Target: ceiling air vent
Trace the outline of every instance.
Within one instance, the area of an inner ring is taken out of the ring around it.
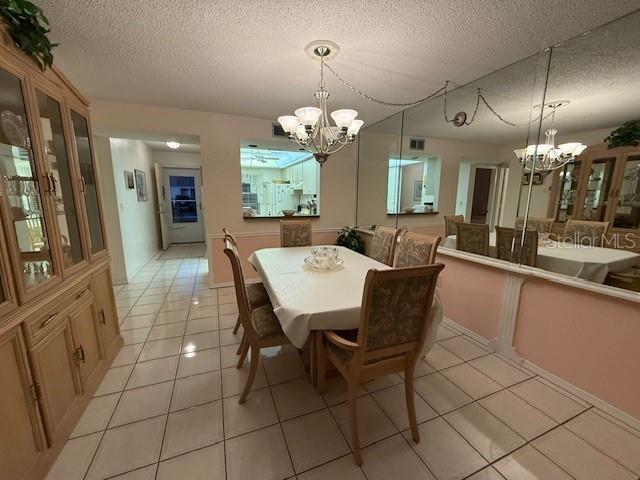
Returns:
[[[425,147],[425,139],[410,138],[409,141],[409,146],[410,150],[415,150],[424,151]]]
[[[273,123],[272,126],[272,136],[275,137],[287,137],[287,134],[279,123]]]

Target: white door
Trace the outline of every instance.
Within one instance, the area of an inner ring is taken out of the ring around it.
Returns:
[[[157,211],[159,218],[161,237],[162,249],[166,250],[170,244],[169,227],[169,219],[167,197],[167,191],[165,185],[164,167],[156,163],[154,168],[155,174],[157,193]]]
[[[174,168],[164,167],[164,183],[167,194],[167,200],[169,236],[171,243],[195,243],[204,242],[204,233],[201,203],[201,176],[200,169],[192,168]]]

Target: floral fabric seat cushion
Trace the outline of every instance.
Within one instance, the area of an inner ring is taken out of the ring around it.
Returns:
[[[264,287],[263,283],[254,283],[246,286],[246,289],[249,302],[252,308],[254,308],[270,304],[270,300],[267,292]]]
[[[281,336],[285,335],[271,305],[264,305],[253,310],[252,314],[252,318],[255,329],[259,336],[263,339]]]

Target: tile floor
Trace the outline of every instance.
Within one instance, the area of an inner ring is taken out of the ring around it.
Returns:
[[[125,345],[113,364],[50,473],[48,480],[61,480],[117,478],[121,480],[184,479],[269,480],[295,478],[302,480],[341,479],[536,480],[637,480],[640,475],[640,433],[533,374],[506,361],[452,328],[440,327],[437,344],[416,370],[415,395],[421,442],[414,444],[408,431],[402,376],[392,375],[364,384],[360,390],[359,413],[364,465],[359,469],[352,461],[344,382],[338,377],[329,378],[326,395],[317,396],[308,381],[296,352],[291,348],[263,350],[262,364],[246,405],[237,402],[248,371],[247,365],[238,370],[234,367],[239,336],[232,333],[237,311],[232,288],[207,289],[207,262],[201,258],[174,258],[194,253],[189,249],[176,249],[147,264],[129,285],[115,288]]]

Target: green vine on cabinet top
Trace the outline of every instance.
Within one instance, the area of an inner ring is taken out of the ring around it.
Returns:
[[[620,127],[612,131],[609,136],[605,138],[605,142],[608,142],[608,149],[625,146],[638,146],[640,143],[640,120],[635,120],[626,122]]]
[[[52,49],[58,45],[50,42],[47,35],[50,31],[49,21],[40,8],[27,0],[0,0],[0,14],[13,41],[28,55],[33,58],[42,70],[52,66],[53,60]]]

